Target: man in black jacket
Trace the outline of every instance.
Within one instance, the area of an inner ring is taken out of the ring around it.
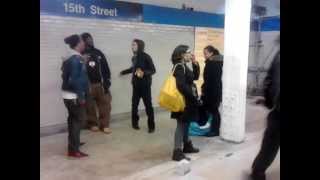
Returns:
[[[111,94],[109,89],[111,85],[111,75],[107,60],[104,54],[98,49],[94,47],[92,36],[88,33],[83,33],[82,37],[86,45],[86,49],[85,50],[84,55],[87,59],[86,67],[87,67],[88,78],[90,83],[90,91],[88,97],[87,104],[88,126],[93,132],[100,130],[107,134],[111,133],[111,128],[110,130],[109,126],[111,107]],[[96,104],[99,111],[99,116],[100,124],[98,124],[98,118],[96,114]]]
[[[143,41],[138,39],[134,39],[132,43],[132,50],[134,54],[132,58],[132,66],[128,69],[121,71],[120,75],[124,75],[132,73],[132,83],[133,87],[132,102],[132,125],[133,129],[140,130],[138,122],[139,121],[138,108],[140,98],[142,98],[146,109],[146,113],[148,117],[148,121],[149,133],[153,133],[155,131],[154,112],[152,104],[151,88],[152,80],[152,75],[155,74],[156,70],[153,63],[152,58],[148,54],[143,51],[145,46]]]
[[[275,57],[270,69],[269,70],[266,78],[264,82],[264,93],[265,101],[264,99],[265,106],[271,110],[268,116],[267,121],[267,127],[265,131],[260,151],[253,163],[252,168],[252,172],[251,176],[253,180],[265,180],[266,178],[265,171],[271,164],[275,158],[280,147],[280,50]]]
[[[209,45],[204,49],[205,63],[204,73],[203,74],[204,82],[202,86],[202,95],[203,107],[201,108],[207,111],[212,114],[213,120],[210,127],[210,131],[207,135],[208,137],[219,136],[220,132],[220,125],[221,121],[219,109],[222,99],[222,78],[223,57],[217,49]]]

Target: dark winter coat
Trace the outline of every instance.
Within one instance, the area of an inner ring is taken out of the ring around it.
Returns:
[[[142,52],[137,55],[138,56],[133,56],[132,59],[132,65],[131,67],[127,69],[122,71],[121,74],[123,75],[127,74],[132,73],[132,84],[135,85],[142,83],[146,83],[146,84],[151,86],[152,82],[152,75],[156,73],[156,70],[151,57],[147,53],[143,52]],[[144,73],[143,79],[138,77],[134,74],[139,67]]]
[[[264,89],[265,105],[270,109],[275,108],[275,110],[280,111],[280,52],[278,52],[275,57],[273,61],[266,77],[264,81]]]
[[[85,54],[89,56],[89,60],[87,62],[87,67],[88,77],[91,83],[99,83],[103,82],[103,86],[105,90],[105,92],[109,92],[109,89],[111,85],[111,75],[108,63],[106,58],[104,54],[98,49],[94,47],[89,47],[85,50],[84,54]]]
[[[198,80],[200,72],[199,64],[197,63],[193,63],[192,66],[192,71],[186,64],[178,65],[176,68],[173,74],[176,79],[176,84],[177,88],[182,95],[184,96],[186,105],[184,112],[172,112],[171,114],[171,118],[178,119],[189,120],[189,121],[194,119],[197,118],[198,114],[199,101],[198,100],[198,94],[196,88],[196,86],[193,81]],[[174,65],[178,63],[180,62],[175,62]]]
[[[217,56],[213,56],[205,61],[204,73],[203,74],[204,82],[202,86],[202,100],[204,104],[207,108],[218,108],[222,100],[222,78],[223,60],[223,56],[221,55],[215,55]]]

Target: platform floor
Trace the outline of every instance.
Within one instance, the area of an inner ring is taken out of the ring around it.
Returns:
[[[87,159],[70,160],[65,156],[66,152],[67,134],[64,133],[40,138],[40,180],[106,180],[133,179],[138,180],[157,179],[161,180],[166,179],[177,179],[204,180],[208,179],[223,180],[246,180],[251,164],[259,149],[265,122],[266,111],[263,107],[252,104],[252,100],[248,100],[247,107],[246,132],[246,141],[240,144],[236,144],[230,143],[220,140],[220,138],[192,137],[194,144],[200,148],[201,152],[191,156],[191,172],[184,176],[179,176],[174,172],[177,165],[176,162],[171,161],[174,131],[176,126],[175,120],[170,119],[169,113],[163,112],[156,114],[156,124],[157,128],[154,134],[147,134],[147,122],[145,117],[142,117],[140,123],[141,131],[136,131],[130,128],[130,120],[112,121],[111,126],[113,133],[109,135],[101,133],[94,133],[87,131],[82,131],[81,140],[86,143],[81,149],[90,155]],[[267,174],[269,180],[280,180],[280,152],[275,161],[268,171]]]

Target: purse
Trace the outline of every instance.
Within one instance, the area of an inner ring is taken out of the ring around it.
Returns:
[[[179,63],[174,66],[173,70],[169,76],[164,83],[160,91],[160,96],[159,94],[158,102],[160,106],[161,107],[168,110],[172,112],[180,112],[184,111],[186,104],[185,106],[185,101],[184,97],[179,91],[176,86],[176,79],[173,74],[174,74],[175,70],[178,65],[182,65],[184,69],[184,74],[185,72],[185,68],[183,64],[181,63]]]

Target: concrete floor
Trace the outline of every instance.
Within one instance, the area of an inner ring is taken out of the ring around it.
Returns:
[[[121,179],[128,180],[132,179],[136,180],[159,179],[179,179],[202,180],[206,179],[225,180],[245,180],[249,171],[252,162],[259,149],[265,122],[266,110],[260,106],[252,105],[252,100],[248,100],[247,107],[246,141],[240,144],[228,143],[217,138],[192,137],[194,144],[201,149],[201,153],[192,155],[191,168],[191,172],[184,176],[179,176],[174,172],[178,163],[171,161],[173,138],[176,122],[169,118],[169,113],[163,112],[156,115],[156,121],[157,129],[154,134],[148,134],[146,118],[142,117],[140,125],[142,130],[136,132],[130,128],[130,120],[115,122],[113,121],[111,125],[113,132],[110,136],[100,133],[94,133],[87,131],[82,131],[81,140],[86,143],[82,148],[83,151],[88,153],[90,157],[77,160],[70,160],[65,156],[66,152],[67,135],[66,133],[40,138],[40,180],[117,180]],[[280,152],[275,161],[268,171],[267,175],[269,180],[280,180]]]

